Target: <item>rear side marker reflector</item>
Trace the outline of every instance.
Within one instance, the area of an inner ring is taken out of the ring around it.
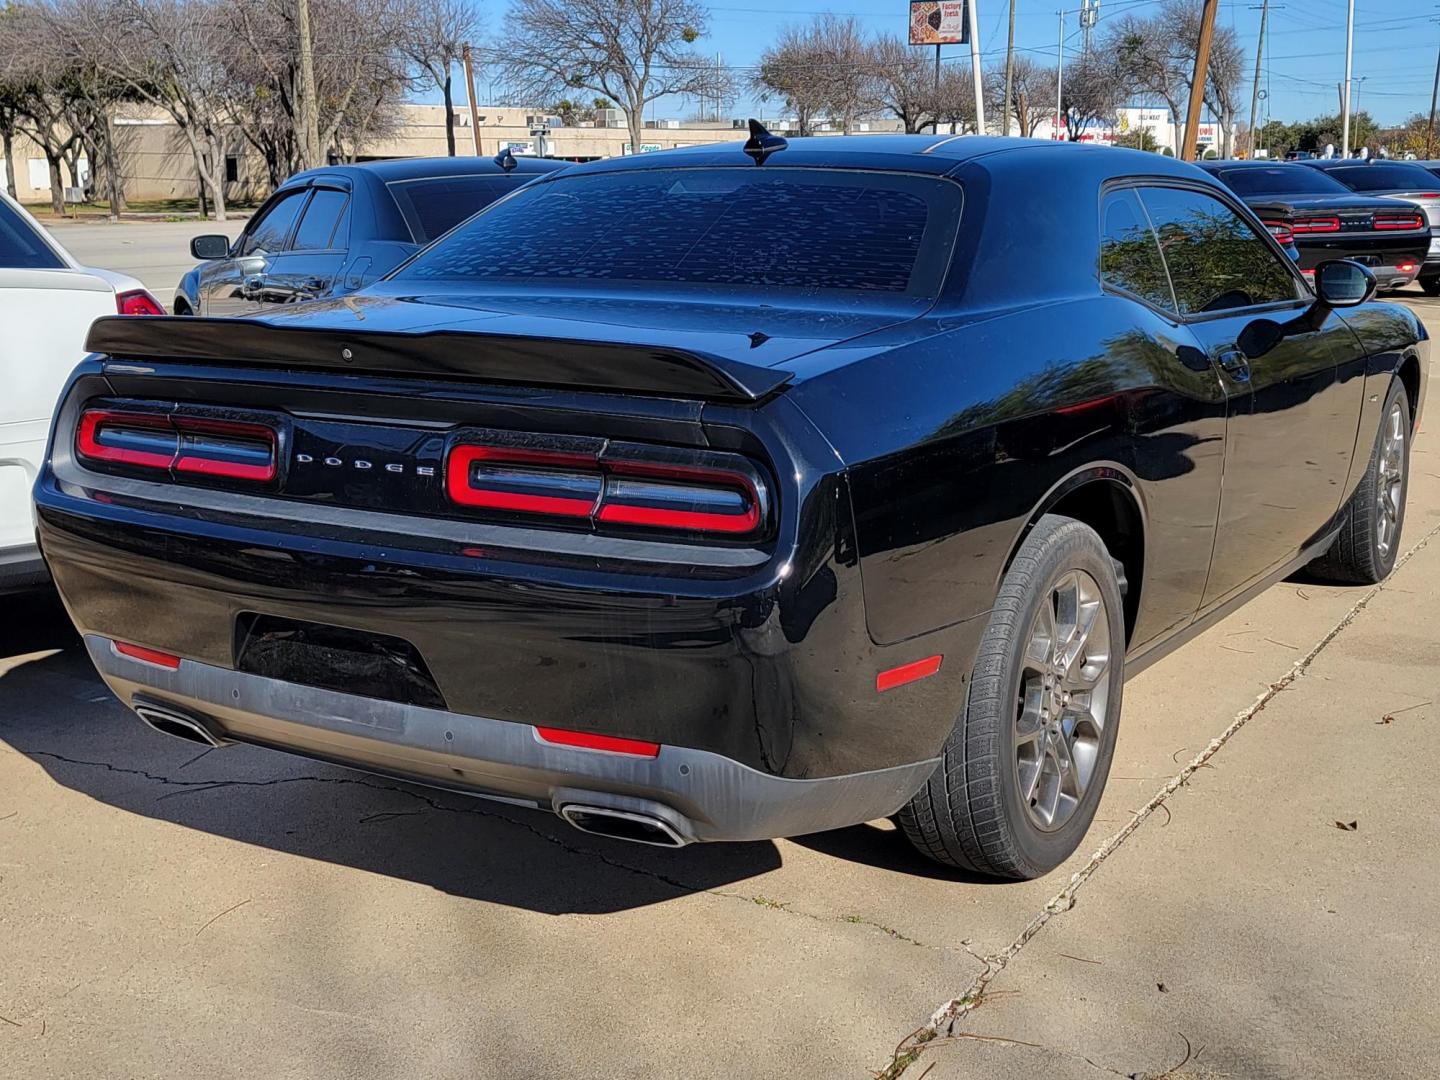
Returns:
[[[182,659],[178,656],[149,648],[113,640],[112,647],[116,653],[156,666],[177,671]]]
[[[544,742],[578,748],[652,758],[658,756],[660,744],[641,740],[579,732],[569,730],[537,726],[535,729],[538,737]]]
[[[149,413],[97,408],[83,411],[77,428],[76,445],[79,455],[87,461],[253,482],[269,482],[277,473],[277,432],[263,424],[163,413]]]
[[[876,678],[876,692],[884,692],[895,688],[936,674],[941,666],[944,656],[939,654],[880,672]]]

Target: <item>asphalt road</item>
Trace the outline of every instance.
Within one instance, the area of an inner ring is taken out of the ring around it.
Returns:
[[[191,238],[202,233],[222,233],[233,239],[245,225],[243,218],[222,223],[193,221],[171,222],[123,222],[116,224],[105,222],[45,222],[52,235],[82,264],[130,274],[139,280],[170,310],[180,278],[197,263],[188,253]]]
[[[54,599],[0,600],[0,1078],[157,1077],[862,1078],[889,1067],[897,1043],[942,1008],[959,1017],[954,1036],[926,1044],[906,1080],[1013,1077],[1433,1077],[1440,1043],[1432,1005],[1440,991],[1440,804],[1434,799],[1440,544],[1440,448],[1426,429],[1414,446],[1404,565],[1378,590],[1288,581],[1130,682],[1111,781],[1089,838],[1067,865],[1038,883],[997,885],[946,872],[917,858],[885,821],[796,840],[658,851],[585,836],[547,815],[431,791],[243,746],[207,752],[147,730],[99,684]],[[1419,299],[1434,331],[1440,331],[1440,303]]]

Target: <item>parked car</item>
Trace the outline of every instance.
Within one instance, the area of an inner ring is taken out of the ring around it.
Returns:
[[[1318,264],[1331,259],[1352,259],[1370,268],[1381,289],[1397,289],[1409,284],[1419,273],[1429,251],[1432,231],[1422,211],[1411,203],[1389,198],[1360,196],[1323,172],[1298,165],[1259,161],[1217,161],[1200,165],[1241,197],[1282,244],[1295,244],[1304,276],[1311,279]]]
[[[248,315],[275,305],[350,293],[378,279],[422,247],[480,209],[540,175],[566,167],[568,163],[502,152],[495,159],[466,157],[392,160],[313,169],[293,175],[262,205],[233,243],[224,235],[200,235],[191,241],[191,255],[203,262],[181,278],[173,305],[176,315]]]
[[[52,413],[66,378],[85,353],[85,337],[93,320],[102,315],[164,314],[160,305],[134,277],[81,265],[17,203],[0,191],[0,351],[0,532],[0,593],[42,584],[48,579],[36,541],[30,492],[42,463]]]
[[[1136,151],[979,137],[871,136],[782,140],[758,128],[749,142],[592,162],[543,179],[472,218],[383,281],[354,295],[240,320],[102,320],[66,393],[36,496],[45,555],[100,673],[153,728],[205,744],[252,743],[555,811],[581,830],[659,845],[805,834],[894,814],[919,850],[942,863],[1015,879],[1046,873],[1074,850],[1092,820],[1114,753],[1124,680],[1301,566],[1341,581],[1377,582],[1395,565],[1403,521],[1409,442],[1424,399],[1429,341],[1410,311],[1371,301],[1373,274],[1351,261],[1322,264],[1312,291],[1275,241],[1232,193],[1195,166]]]
[[[1430,246],[1418,279],[1427,295],[1440,296],[1440,234],[1435,231],[1440,228],[1440,178],[1415,163],[1382,159],[1361,160],[1351,159],[1305,161],[1304,165],[1321,171],[1353,191],[1365,194],[1400,198],[1413,203],[1422,209],[1432,230]]]

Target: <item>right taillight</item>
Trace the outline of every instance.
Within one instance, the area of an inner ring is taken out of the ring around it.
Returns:
[[[478,510],[540,517],[589,526],[702,535],[736,539],[754,537],[765,528],[768,493],[760,471],[743,456],[731,453],[557,437],[550,445],[537,445],[537,437],[498,432],[466,432],[456,437],[448,448],[445,467],[446,494],[454,505]]]
[[[1290,245],[1293,241],[1293,232],[1289,225],[1283,222],[1267,220],[1263,222],[1267,230],[1283,245]]]
[[[1373,221],[1374,229],[1380,231],[1400,231],[1417,230],[1424,227],[1424,220],[1419,213],[1401,212],[1382,212],[1375,215]]]

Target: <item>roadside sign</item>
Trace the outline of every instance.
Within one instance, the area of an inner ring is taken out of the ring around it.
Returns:
[[[910,0],[910,25],[909,44],[914,45],[964,44],[969,42],[968,4],[963,0]]]

